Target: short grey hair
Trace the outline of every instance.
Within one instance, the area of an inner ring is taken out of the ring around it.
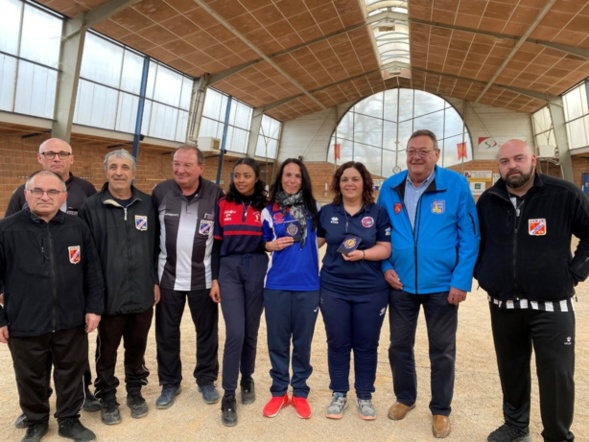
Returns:
[[[108,162],[110,158],[118,158],[128,160],[132,162],[132,170],[136,172],[136,160],[134,156],[130,154],[127,150],[123,149],[112,151],[106,154],[103,162],[105,173],[108,169]]]
[[[30,190],[30,185],[34,178],[38,176],[43,176],[54,177],[58,179],[62,188],[62,191],[67,191],[67,187],[65,182],[61,176],[49,170],[39,170],[30,175],[25,184],[25,189]]]
[[[73,153],[73,151],[71,145],[65,141],[61,139],[57,138],[50,138],[41,143],[39,147],[39,153],[45,152],[44,151],[44,147],[45,149],[48,145],[57,144],[62,145],[62,146],[67,148],[69,152],[69,153]]]
[[[412,133],[408,141],[408,144],[413,139],[420,136],[425,136],[430,138],[433,142],[433,147],[434,151],[439,151],[439,148],[437,139],[436,135],[432,131],[425,129],[420,129]]]

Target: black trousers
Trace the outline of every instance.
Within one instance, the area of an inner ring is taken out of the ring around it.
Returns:
[[[50,383],[51,373],[53,365],[53,361],[51,351],[48,355],[46,364],[47,366],[47,383],[48,387],[47,392],[47,396],[50,397],[53,391]],[[84,378],[85,394],[89,392],[89,388],[92,384],[92,377],[90,368],[89,361],[86,361],[84,372]]]
[[[219,282],[222,300],[221,305],[226,327],[226,334],[223,358],[222,385],[225,396],[234,396],[237,388],[239,373],[244,377],[250,377],[254,374],[257,349],[258,332],[264,305],[264,283],[268,261],[267,254],[256,254],[231,255],[221,258],[219,274]]]
[[[420,309],[423,308],[427,329],[431,369],[430,373],[431,399],[429,407],[433,415],[450,416],[455,382],[456,339],[458,319],[458,306],[448,303],[448,292],[433,293],[426,295],[417,295],[391,289],[389,297],[389,313],[390,335],[389,359],[393,380],[393,388],[397,401],[407,405],[413,405],[417,398],[417,378],[414,351],[416,331]]]
[[[123,338],[125,351],[124,356],[125,380],[127,393],[130,395],[139,393],[143,385],[147,385],[147,379],[150,373],[145,364],[144,358],[147,344],[147,339],[153,316],[153,307],[144,312],[135,314],[124,314],[113,316],[103,316],[99,325],[96,350],[96,368],[97,378],[95,383],[96,397],[107,401],[116,399],[116,390],[119,385],[119,381],[115,374],[118,349]]]
[[[505,422],[520,427],[529,426],[530,410],[531,373],[530,365],[532,348],[535,354],[539,391],[541,417],[544,428],[542,434],[544,441],[574,441],[574,436],[570,430],[574,412],[575,312],[551,312],[528,309],[501,309],[491,302],[490,307],[492,329],[503,395],[503,411]]]
[[[172,290],[160,288],[161,298],[156,307],[156,336],[159,385],[179,385],[182,379],[182,367],[180,355],[180,324],[187,299],[197,336],[196,345],[196,366],[193,374],[199,386],[207,385],[217,380],[219,370],[218,353],[218,305],[211,300],[208,289],[186,292]]]
[[[49,376],[46,360],[52,354],[56,395],[56,409],[55,418],[60,419],[78,418],[84,398],[83,374],[88,362],[88,339],[83,326],[61,331],[38,336],[22,338],[11,336],[8,343],[12,356],[21,408],[26,417],[27,425],[49,421],[49,399],[47,393]]]

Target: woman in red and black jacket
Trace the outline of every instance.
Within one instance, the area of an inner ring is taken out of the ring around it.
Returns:
[[[210,296],[216,302],[220,302],[226,326],[226,334],[222,372],[224,395],[222,402],[222,421],[225,426],[237,425],[236,400],[236,392],[238,378],[241,371],[241,404],[249,404],[255,401],[254,383],[252,376],[254,372],[258,331],[264,302],[263,291],[268,259],[264,249],[261,212],[267,203],[265,185],[260,179],[260,167],[253,158],[242,158],[236,162],[233,171],[233,177],[227,196],[218,202],[214,236],[215,240],[212,255],[212,285]]]

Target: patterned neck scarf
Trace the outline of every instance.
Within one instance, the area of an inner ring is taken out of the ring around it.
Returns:
[[[296,219],[300,226],[301,230],[301,241],[300,247],[303,248],[307,234],[307,227],[306,210],[303,199],[302,191],[299,191],[297,194],[289,195],[282,191],[279,191],[276,195],[276,202],[281,210],[285,213],[289,210],[292,217]]]

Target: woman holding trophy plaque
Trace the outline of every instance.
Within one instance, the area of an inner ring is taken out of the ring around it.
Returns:
[[[335,195],[332,203],[322,207],[318,217],[317,235],[319,244],[328,243],[321,272],[321,309],[327,336],[330,389],[334,392],[325,417],[332,419],[341,419],[347,406],[347,393],[349,389],[350,353],[354,352],[355,386],[359,415],[364,420],[375,420],[376,413],[371,402],[376,373],[379,336],[388,303],[388,287],[381,269],[381,260],[388,258],[391,252],[390,234],[391,226],[386,210],[374,203],[372,177],[363,164],[358,162],[346,162],[337,169],[332,180],[331,191]]]
[[[311,415],[311,409],[307,401],[310,389],[307,382],[312,372],[310,361],[312,339],[319,308],[319,272],[316,233],[316,218],[318,206],[313,196],[310,177],[305,165],[298,159],[288,159],[281,165],[270,191],[270,204],[262,211],[263,225],[263,236],[266,250],[272,253],[264,291],[264,301],[272,382],[270,390],[272,396],[262,411],[265,417],[275,417],[283,407],[291,402],[299,418],[308,419]],[[288,385],[292,386],[292,398],[288,396]],[[292,360],[292,376],[290,373]]]

